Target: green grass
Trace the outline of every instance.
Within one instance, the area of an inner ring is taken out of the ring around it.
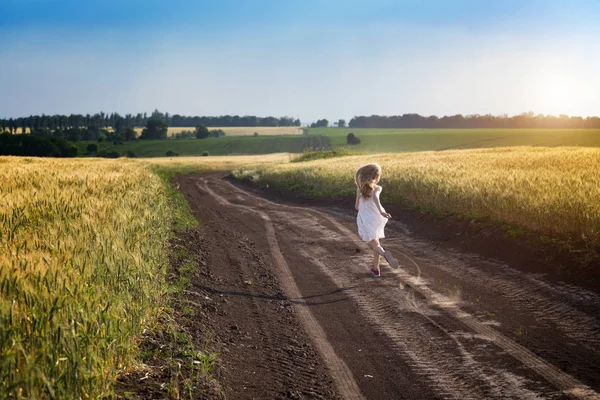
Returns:
[[[162,181],[166,193],[168,197],[168,203],[171,211],[172,225],[172,229],[176,232],[180,232],[198,226],[198,222],[191,212],[189,204],[183,195],[171,183],[171,179],[178,174],[183,174],[192,172],[198,170],[188,167],[172,168],[157,166],[150,166]]]
[[[541,146],[546,147],[569,146],[600,147],[600,129],[450,129],[363,129],[341,128],[309,128],[309,135],[322,135],[328,137],[333,149],[348,147],[353,151],[364,153],[378,153],[427,151],[432,150],[465,149],[518,146]],[[362,142],[358,145],[348,146],[346,142],[346,135],[352,131]]]
[[[149,166],[162,181],[171,215],[171,229],[169,237],[169,258],[176,267],[176,271],[170,271],[164,290],[166,301],[169,305],[163,309],[158,323],[146,332],[140,340],[138,359],[161,375],[159,380],[164,380],[169,398],[194,398],[194,392],[206,392],[207,388],[212,388],[209,392],[215,398],[222,398],[218,384],[213,374],[213,368],[219,357],[203,347],[209,342],[207,337],[202,346],[195,342],[191,333],[187,331],[182,320],[194,317],[195,311],[187,305],[186,291],[190,288],[193,276],[200,261],[199,255],[192,252],[183,244],[190,230],[198,227],[199,223],[193,215],[189,204],[172,180],[176,175],[202,171],[204,166],[176,165],[151,165]],[[118,395],[129,398],[128,394],[117,388]],[[155,386],[160,382],[149,382],[149,387]],[[133,393],[133,399],[144,392],[142,388],[141,393]],[[177,302],[180,306],[180,311],[175,311]]]
[[[286,153],[301,153],[307,148],[327,146],[322,142],[322,138],[314,135],[310,137],[286,135],[288,136],[230,137],[199,139],[186,139],[178,140],[174,139],[162,140],[139,140],[116,145],[110,142],[81,141],[77,143],[80,155],[87,155],[87,146],[92,143],[98,144],[98,151],[116,151],[122,154],[128,151],[133,151],[137,157],[164,157],[169,150],[181,156],[201,156],[205,151],[210,155],[253,154]]]

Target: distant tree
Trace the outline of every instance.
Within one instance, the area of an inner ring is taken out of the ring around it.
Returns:
[[[215,129],[217,130],[210,130],[210,132],[209,132],[211,137],[223,137],[225,136],[225,132],[224,131],[220,129]]]
[[[171,150],[168,151],[164,154],[168,157],[178,156],[179,155],[178,153]]]
[[[152,113],[150,117],[151,120],[158,120],[166,123],[167,121],[165,115],[157,109],[155,109]]]
[[[201,155],[202,156],[209,156],[209,152],[208,151],[204,151]]]
[[[143,129],[140,139],[167,139],[168,125],[160,120],[153,119],[149,119],[146,124],[146,128]]]
[[[0,135],[0,155],[30,156],[45,157],[76,157],[78,152],[77,147],[62,138],[48,137],[42,137],[26,134],[11,134],[5,133]]]
[[[201,139],[203,139],[209,137],[210,133],[207,127],[203,125],[198,125],[195,130],[195,134],[196,138]]]
[[[137,137],[135,130],[131,127],[128,127],[123,130],[123,136],[125,141],[128,141],[135,140]]]
[[[361,143],[360,139],[353,134],[354,133],[349,133],[347,136],[347,144],[352,145],[356,145]]]
[[[253,136],[256,137],[260,136],[259,135],[259,133],[258,132],[254,132]]]
[[[340,128],[345,128],[346,126],[346,121],[344,119],[340,119],[337,123],[337,126]]]
[[[311,127],[314,128],[322,127],[326,127],[329,125],[329,121],[326,119],[322,119],[317,121],[316,122],[311,124]]]
[[[87,151],[90,153],[96,153],[98,150],[98,145],[94,143],[87,145]]]
[[[137,158],[137,155],[131,150],[127,150],[125,154],[126,157],[131,158]]]

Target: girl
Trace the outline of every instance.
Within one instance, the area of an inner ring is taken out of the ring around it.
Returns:
[[[379,239],[384,237],[384,228],[387,222],[391,217],[380,204],[379,197],[383,187],[377,185],[381,176],[382,170],[380,166],[374,162],[361,167],[356,171],[355,178],[357,189],[355,208],[358,212],[357,218],[358,232],[360,237],[372,247],[374,256],[373,264],[370,268],[371,273],[376,277],[380,276],[380,271],[379,266],[380,256],[384,257],[391,267],[396,268],[400,265],[390,252],[383,249],[379,243]]]

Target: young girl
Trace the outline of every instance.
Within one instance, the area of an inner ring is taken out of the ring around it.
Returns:
[[[379,262],[382,255],[392,268],[397,268],[399,264],[390,252],[383,249],[379,243],[379,239],[384,237],[384,228],[387,222],[391,217],[380,204],[379,197],[383,187],[377,185],[381,176],[382,171],[380,166],[374,162],[361,167],[356,171],[355,178],[357,189],[355,208],[358,212],[357,218],[358,232],[360,237],[372,247],[374,256],[373,265],[369,268],[374,276],[380,276]]]

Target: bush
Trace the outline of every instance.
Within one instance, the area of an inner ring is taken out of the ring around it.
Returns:
[[[204,151],[201,155],[202,156],[209,156],[209,152],[208,151]]]
[[[77,156],[78,151],[77,147],[64,139],[55,137],[44,137],[25,134],[0,134],[0,155],[28,156],[47,157],[73,157]]]
[[[137,158],[137,155],[131,150],[127,150],[125,154],[126,157],[131,158]]]
[[[260,136],[259,135],[259,133],[258,132],[254,132],[253,136],[256,137]]]
[[[176,139],[184,139],[197,137],[195,131],[185,130],[175,134],[174,137]]]
[[[202,125],[200,125],[196,127],[195,132],[196,138],[201,139],[208,138],[210,135],[209,129]]]
[[[171,150],[168,151],[164,154],[168,157],[178,156],[179,155],[178,153]]]
[[[106,154],[106,158],[118,158],[120,157],[120,153],[116,151],[112,150],[114,151],[111,151]]]
[[[87,145],[87,151],[90,153],[96,153],[98,150],[98,145],[94,143]]]
[[[224,131],[220,129],[215,129],[217,130],[210,130],[210,137],[216,137],[214,138],[223,137],[226,135]]]
[[[361,143],[361,140],[352,133],[349,133],[347,136],[347,144],[352,145],[357,145]]]

